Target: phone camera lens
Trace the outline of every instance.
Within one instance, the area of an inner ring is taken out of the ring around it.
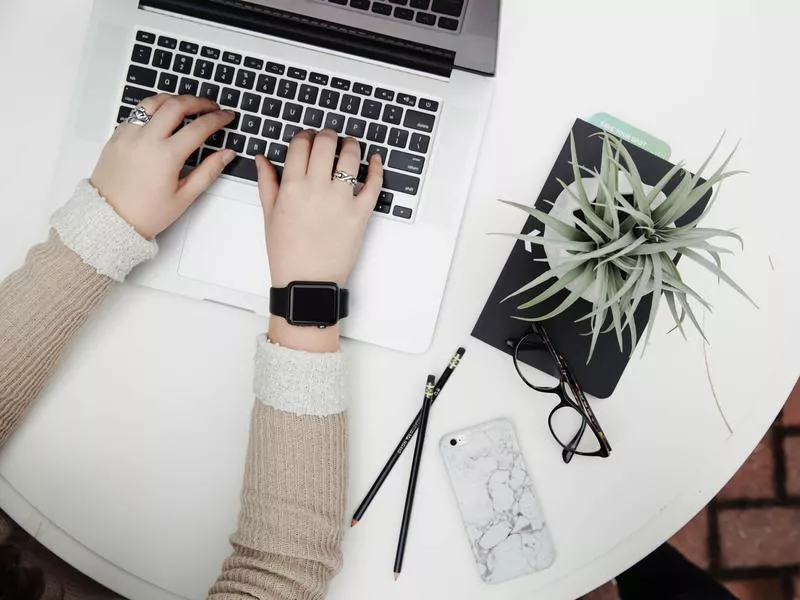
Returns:
[[[450,443],[451,446],[455,446],[459,443],[458,442],[454,437],[453,439],[451,439],[449,443]]]

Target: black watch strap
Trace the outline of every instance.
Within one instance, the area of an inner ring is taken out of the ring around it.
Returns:
[[[338,296],[337,307],[338,305],[338,314],[335,321],[319,321],[313,324],[325,326],[328,325],[334,325],[340,320],[348,316],[349,312],[349,290],[340,288],[336,284],[325,282],[292,282],[288,286],[280,288],[273,287],[270,289],[269,310],[272,315],[282,317],[291,323],[290,304],[291,292],[294,285],[329,287],[335,288]]]

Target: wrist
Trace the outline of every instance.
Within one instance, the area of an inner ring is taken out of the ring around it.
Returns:
[[[270,315],[268,338],[274,343],[288,348],[316,353],[323,353],[336,352],[339,347],[340,330],[338,324],[324,328],[298,326],[289,324],[284,317]]]

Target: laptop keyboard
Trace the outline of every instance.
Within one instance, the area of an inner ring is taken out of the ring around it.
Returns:
[[[292,136],[305,129],[332,129],[342,136],[355,137],[360,143],[362,160],[357,178],[362,182],[366,179],[368,157],[379,152],[384,162],[384,185],[374,211],[393,220],[410,223],[414,220],[440,108],[438,100],[333,73],[253,55],[148,31],[137,31],[117,118],[119,123],[129,115],[131,108],[146,98],[161,92],[206,97],[235,112],[236,116],[231,124],[208,138],[203,146],[188,159],[187,166],[194,167],[207,156],[222,148],[234,149],[239,156],[223,171],[225,175],[257,182],[254,156],[262,153],[275,165],[280,175]]]
[[[363,12],[368,12],[374,15],[452,33],[457,33],[460,29],[465,6],[467,0],[316,0],[320,2],[336,5]]]

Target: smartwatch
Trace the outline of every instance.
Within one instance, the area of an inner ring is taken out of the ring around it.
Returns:
[[[349,308],[349,292],[345,289],[341,289],[334,282],[310,282],[296,281],[290,283],[286,288],[270,288],[270,314],[285,318],[289,324],[297,326],[314,326],[323,328],[335,325],[339,320],[348,316]]]

